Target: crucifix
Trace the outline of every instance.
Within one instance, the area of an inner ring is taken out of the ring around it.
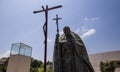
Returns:
[[[56,20],[57,30],[57,34],[59,34],[59,29],[58,24],[58,20],[62,19],[63,18],[58,18],[58,14],[56,14],[56,18],[55,18],[51,20]]]
[[[43,29],[45,38],[44,42],[45,46],[44,51],[44,72],[46,72],[46,68],[47,54],[47,39],[48,25],[48,11],[51,10],[62,7],[62,5],[56,6],[49,8],[48,9],[48,5],[46,5],[46,10],[43,5],[42,8],[43,10],[34,11],[33,13],[36,13],[45,12],[45,22],[43,26]]]
[[[56,14],[56,18],[55,18],[51,20],[56,20],[57,30],[57,42],[58,54],[58,72],[61,72],[60,68],[61,66],[60,59],[60,55],[59,42],[59,29],[58,24],[58,20],[62,19],[63,18],[59,18],[58,15],[59,14]]]

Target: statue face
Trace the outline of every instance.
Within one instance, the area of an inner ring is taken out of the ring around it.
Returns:
[[[70,35],[70,31],[71,32],[69,27],[64,27],[63,32],[64,30],[64,34],[67,36]]]

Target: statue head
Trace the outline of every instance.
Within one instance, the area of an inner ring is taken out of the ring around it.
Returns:
[[[69,26],[65,26],[63,29],[64,34],[67,36],[71,35],[71,31]]]

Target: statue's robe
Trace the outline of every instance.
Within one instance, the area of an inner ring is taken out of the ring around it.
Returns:
[[[59,40],[58,42],[58,37],[56,37],[55,45],[54,49],[53,60],[53,72],[94,72],[93,68],[89,61],[88,55],[84,44],[79,36],[73,32],[72,31],[70,36],[66,38],[66,37],[64,33],[59,39]]]

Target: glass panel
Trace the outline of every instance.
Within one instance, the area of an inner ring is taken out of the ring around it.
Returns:
[[[31,48],[26,48],[25,51],[25,55],[27,56],[31,56]]]
[[[25,55],[25,48],[20,48],[20,55]]]
[[[11,55],[19,54],[22,55],[31,57],[32,49],[33,48],[29,46],[22,43],[15,43],[17,44],[12,44]]]
[[[11,55],[19,54],[19,46],[15,44],[12,44]]]

